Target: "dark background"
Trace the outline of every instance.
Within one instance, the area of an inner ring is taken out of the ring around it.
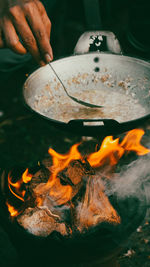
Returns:
[[[150,18],[149,14],[150,10],[150,2],[147,0],[100,0],[90,1],[93,7],[95,2],[99,2],[99,6],[97,6],[101,19],[101,23],[93,23],[95,20],[95,16],[94,12],[92,8],[86,12],[87,0],[83,1],[79,0],[73,1],[65,0],[67,1],[56,1],[54,8],[55,12],[49,15],[52,21],[52,42],[55,56],[59,56],[72,54],[75,45],[79,37],[84,31],[91,30],[109,30],[115,33],[120,41],[122,47],[125,54],[132,54],[143,57],[150,58],[150,38],[149,36]],[[51,13],[51,9],[49,12]]]

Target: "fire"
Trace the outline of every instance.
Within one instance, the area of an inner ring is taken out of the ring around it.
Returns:
[[[137,155],[144,155],[150,152],[150,150],[141,145],[140,142],[144,133],[145,132],[141,129],[135,129],[128,132],[123,141],[119,144],[119,138],[113,140],[113,137],[111,136],[106,137],[102,143],[101,147],[100,147],[99,151],[96,152],[90,155],[87,159],[91,166],[95,168],[98,167],[102,166],[106,161],[109,161],[112,166],[117,164],[119,160],[124,154],[124,153],[129,151],[133,151],[137,153]]]
[[[71,161],[76,160],[82,159],[82,157],[78,150],[78,146],[81,144],[77,144],[73,145],[68,153],[64,155],[58,153],[54,150],[51,147],[48,151],[49,154],[52,158],[53,166],[52,164],[51,170],[52,174],[49,180],[50,184],[51,183],[57,178],[58,173],[65,169],[69,164]]]
[[[14,196],[20,200],[24,202],[25,190],[22,191],[21,188],[21,184],[22,184],[21,180],[20,180],[15,183],[14,183],[11,181],[12,177],[10,176],[10,172],[8,175],[8,185],[9,189]]]
[[[43,196],[47,194],[53,202],[55,206],[59,206],[71,202],[73,190],[71,184],[62,185],[59,177],[59,173],[65,169],[72,161],[79,160],[83,163],[85,163],[85,160],[81,154],[78,149],[80,143],[79,143],[72,146],[67,154],[60,154],[51,148],[48,151],[48,152],[52,159],[52,165],[50,168],[50,176],[47,183],[40,184],[35,188],[34,192],[36,196],[36,201],[37,205],[41,207],[43,204]],[[111,204],[108,198],[105,193],[105,189],[102,184],[96,184],[96,182],[90,177],[87,183],[86,188],[85,196],[80,206],[80,210],[78,215],[79,225],[78,229],[87,228],[103,221],[107,221],[111,223],[120,223],[121,219]],[[141,156],[146,154],[150,152],[150,150],[146,148],[140,143],[144,132],[142,129],[135,129],[128,132],[122,141],[118,138],[115,139],[111,136],[107,136],[103,141],[98,151],[90,154],[86,159],[92,168],[96,168],[108,164],[112,166],[116,165],[123,155],[132,151]],[[8,186],[12,194],[20,200],[24,202],[25,192],[25,185],[31,181],[32,177],[27,168],[22,175],[21,179],[14,183],[13,184],[11,174],[8,175]],[[7,203],[8,209],[12,217],[13,216],[17,216],[17,212],[12,206]]]
[[[68,153],[64,155],[58,153],[54,150],[51,147],[48,151],[48,152],[52,158],[52,162],[53,162],[52,166],[50,169],[52,173],[47,184],[45,185],[39,186],[39,187],[36,191],[37,195],[40,195],[47,191],[49,191],[49,194],[52,199],[54,199],[55,202],[57,202],[57,205],[62,205],[69,201],[70,201],[72,194],[72,187],[69,185],[61,185],[60,181],[57,177],[58,173],[60,172],[68,166],[70,162],[74,160],[78,160],[82,158],[82,157],[77,148],[81,144],[76,144],[74,145],[73,145]],[[41,201],[38,202],[41,204]]]
[[[18,216],[19,213],[18,212],[14,207],[7,202],[6,203],[6,204],[8,208],[9,214],[10,212],[11,217],[15,217]]]
[[[120,159],[124,153],[124,149],[120,146],[119,142],[119,138],[118,138],[114,140],[112,136],[107,136],[102,143],[101,147],[100,147],[99,151],[96,152],[91,154],[87,159],[90,165],[95,168],[101,166],[105,163],[106,159],[108,162],[108,160],[110,161],[110,165],[116,165],[118,161],[118,159]]]
[[[149,153],[150,151],[150,150],[141,145],[140,142],[144,134],[144,131],[141,129],[135,129],[129,132],[128,133],[125,137],[121,144],[121,148],[122,147],[127,151],[134,151],[138,154],[137,155],[141,156]]]
[[[12,180],[11,173],[8,174],[8,185],[9,189],[14,196],[20,200],[24,202],[24,198],[26,191],[23,189],[22,188],[23,183],[25,183],[25,184],[29,182],[30,180],[31,182],[32,177],[31,173],[30,175],[27,168],[24,173],[22,175],[21,179],[16,182],[17,183],[13,183]]]
[[[30,182],[32,178],[32,174],[29,174],[29,172],[28,167],[23,174],[22,176],[22,180],[25,184],[26,183]]]
[[[53,164],[51,169],[52,173],[52,174],[49,181],[51,185],[52,182],[53,184],[53,188],[50,189],[49,195],[53,198],[57,199],[58,204],[61,205],[67,202],[71,199],[72,191],[72,187],[68,185],[64,186],[61,185],[59,180],[57,178],[58,173],[67,167],[71,161],[81,159],[82,157],[77,148],[81,144],[76,144],[74,145],[73,145],[68,153],[64,155],[62,155],[58,153],[51,148],[48,151],[48,152],[52,158]]]

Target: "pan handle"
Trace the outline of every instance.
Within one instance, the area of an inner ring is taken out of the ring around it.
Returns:
[[[108,51],[115,54],[122,54],[122,50],[119,42],[115,35],[112,32],[108,31],[88,31],[84,33],[83,33],[79,39],[76,45],[74,50],[74,54],[84,54],[90,52],[91,48],[95,46],[94,50],[96,50],[100,52],[103,51]]]
[[[120,127],[119,121],[118,123],[116,120],[110,119],[77,119],[75,120],[70,120],[68,123],[69,126],[74,127],[83,127],[87,126],[87,127],[91,126],[94,127],[92,126],[100,127],[98,126],[103,126],[110,128],[110,127],[112,128],[116,127],[114,128]],[[90,125],[88,124],[90,121]],[[98,123],[100,124],[97,124]]]

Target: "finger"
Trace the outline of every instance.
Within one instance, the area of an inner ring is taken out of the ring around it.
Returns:
[[[35,3],[33,1],[33,5],[29,4],[24,5],[25,10],[27,19],[30,26],[35,37],[39,48],[41,53],[42,57],[45,61],[47,64],[51,59],[52,61],[53,54],[52,56],[52,51],[49,40],[50,33],[47,34],[47,32],[42,20],[41,15]],[[51,27],[50,25],[50,21],[49,23],[49,27]],[[49,54],[49,58],[48,56]]]
[[[51,22],[47,14],[43,5],[40,1],[36,1],[37,4],[40,12],[41,14],[42,20],[46,30],[49,41],[50,41],[51,27]],[[50,50],[51,50],[50,54],[52,59],[53,59],[53,51],[51,45],[50,46]]]
[[[23,43],[26,48],[31,54],[35,59],[36,61],[42,65],[43,65],[41,62],[41,58],[40,54],[36,41],[30,28],[27,22],[23,12],[22,9],[17,6],[16,6],[9,9],[9,13],[15,26],[15,27],[20,35],[22,39]]]
[[[9,19],[10,18],[5,17],[5,19],[4,17],[2,21],[2,25],[5,41],[6,48],[7,47],[11,49],[16,53],[22,54],[26,54],[27,52],[26,50],[21,43],[20,44],[19,38],[12,23]],[[4,41],[3,44],[4,46]]]
[[[43,23],[45,26],[45,27],[49,41],[49,43],[50,43],[50,39],[51,29],[51,23],[46,13],[47,12],[43,13],[42,18]],[[53,58],[53,51],[51,45],[51,43],[50,46],[50,54],[52,60]]]
[[[35,2],[38,8],[42,18],[43,23],[46,29],[49,40],[50,40],[51,26],[51,22],[42,3],[39,1],[37,1]]]

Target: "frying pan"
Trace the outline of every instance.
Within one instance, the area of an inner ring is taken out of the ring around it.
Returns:
[[[119,43],[113,33],[109,32],[86,32],[80,38],[75,48],[75,55],[60,59],[52,62],[51,64],[65,85],[69,94],[86,102],[104,106],[100,109],[85,107],[69,99],[57,78],[51,69],[49,65],[40,68],[31,74],[26,81],[23,87],[23,94],[25,102],[30,109],[42,117],[50,121],[55,126],[65,130],[72,131],[77,134],[88,136],[101,135],[109,135],[123,132],[137,127],[147,119],[150,118],[150,63],[143,60],[132,57],[122,55]],[[90,45],[91,41],[100,46],[105,37],[106,47],[112,52],[89,52]]]

